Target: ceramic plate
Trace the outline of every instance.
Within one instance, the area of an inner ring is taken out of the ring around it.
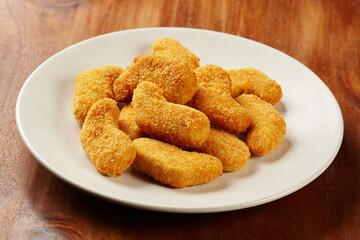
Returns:
[[[148,28],[116,32],[89,39],[67,48],[48,59],[31,74],[24,84],[18,96],[16,107],[16,120],[19,132],[25,144],[39,162],[57,176],[76,187],[96,196],[124,205],[149,210],[171,212],[194,213],[226,211],[245,208],[262,204],[281,198],[301,188],[316,178],[328,167],[335,157],[342,142],[343,130],[343,122],[340,109],[333,95],[323,82],[310,70],[298,61],[279,51],[254,41],[236,36],[212,31],[181,28]],[[130,168],[118,178],[106,177],[98,173],[83,150],[79,140],[80,126],[72,115],[73,86],[76,75],[85,70],[108,64],[118,65],[126,68],[132,61],[134,57],[150,53],[152,43],[160,37],[171,37],[178,40],[201,58],[200,64],[216,64],[226,69],[252,67],[261,70],[280,84],[283,91],[283,98],[275,107],[284,116],[287,126],[287,134],[273,153],[260,157],[252,157],[248,164],[239,171],[227,173],[210,183],[181,189],[175,189],[162,185]]]

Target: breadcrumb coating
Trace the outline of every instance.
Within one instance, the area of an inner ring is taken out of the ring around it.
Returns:
[[[75,80],[74,89],[73,109],[72,110],[75,117],[79,122],[81,124],[83,124],[87,113],[92,105],[97,101],[104,98],[114,98],[112,87],[115,80],[119,77],[123,70],[121,67],[112,65],[103,66],[85,71],[78,74]]]
[[[182,150],[176,146],[153,139],[145,138],[138,138],[133,141],[136,148],[136,158],[133,163],[132,167],[137,170],[152,177],[156,180],[168,185],[179,188],[206,183],[211,181],[222,175],[223,170],[221,161],[218,159],[210,155],[194,152],[190,152]]]
[[[196,69],[199,65],[200,58],[193,53],[179,42],[179,41],[172,38],[158,38],[153,44],[151,53],[155,55],[157,55],[184,62],[189,64],[189,65],[192,70]]]
[[[243,93],[250,94],[254,94],[273,105],[277,103],[281,99],[282,95],[282,91],[280,86],[275,80],[271,79],[266,75],[262,72],[256,69],[252,68],[246,68],[242,69],[237,69],[227,70],[228,73],[232,81],[232,96],[235,98]]]
[[[137,125],[135,119],[135,112],[132,104],[128,104],[121,109],[119,119],[119,129],[129,136],[131,140],[133,140],[137,138],[143,137],[146,135]]]
[[[284,136],[286,132],[286,124],[284,119],[276,110],[271,104],[252,94],[243,94],[236,98],[236,101],[242,106],[248,110],[251,120],[250,126],[247,133],[246,142],[251,152],[257,155],[264,155],[274,150],[279,144],[281,140]]]
[[[248,146],[242,141],[234,135],[224,132],[211,127],[209,135],[207,139],[202,146],[195,150],[199,152],[208,154],[213,156],[221,160],[223,167],[223,171],[235,171],[240,169],[244,167],[247,163],[250,158],[250,154]]]
[[[120,102],[127,102],[131,100],[134,90],[139,83],[143,81],[148,81],[156,84],[163,90],[165,98],[169,101],[174,103],[183,104],[187,103],[193,96],[197,88],[197,81],[195,73],[190,68],[188,64],[182,62],[171,60],[165,57],[150,55],[136,57],[133,63],[127,68],[124,71],[114,83],[114,89],[115,99]]]
[[[232,133],[238,133],[245,132],[250,123],[250,119],[248,115],[247,110],[240,106],[231,96],[231,81],[228,74],[220,67],[213,65],[206,65],[196,69],[195,72],[198,78],[199,86],[197,91],[191,101],[191,106],[201,111],[207,115],[212,125]]]
[[[88,112],[81,131],[80,134],[80,140],[83,148],[88,155],[99,172],[105,175],[114,175],[118,176],[130,166],[135,158],[136,150],[128,136],[120,130],[118,129],[119,109],[116,102],[111,99],[106,98],[100,100],[93,104]]]
[[[167,102],[163,95],[163,91],[156,85],[150,82],[145,81],[140,83],[134,91],[133,102],[135,113],[136,124],[141,130],[153,137],[155,137],[183,148],[195,148],[201,146],[208,136],[210,129],[210,122],[205,114],[188,106]]]
[[[218,88],[222,88],[222,90],[226,92],[230,92],[232,87],[232,82],[230,78],[228,73],[222,68],[220,66],[208,64],[203,66],[196,69],[195,68],[195,73],[197,77],[198,83],[198,85],[205,85],[212,86]]]

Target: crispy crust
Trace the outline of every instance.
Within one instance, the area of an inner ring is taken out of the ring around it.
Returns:
[[[111,99],[102,99],[93,104],[89,110],[80,133],[80,140],[83,148],[88,155],[99,172],[106,175],[114,175],[118,176],[130,166],[135,158],[136,151],[131,141],[127,135],[118,129],[119,109],[115,101]]]
[[[156,180],[168,185],[179,188],[206,183],[211,181],[222,175],[223,168],[220,160],[210,155],[193,152],[184,151],[177,147],[157,140],[146,138],[140,138],[133,141],[136,148],[137,154],[132,166],[135,169],[150,176]]]
[[[74,88],[74,92],[75,96],[73,100],[73,108],[72,110],[75,117],[82,125],[84,121],[86,116],[86,115],[92,105],[97,101],[104,98],[114,98],[112,88],[113,83],[115,79],[119,77],[123,70],[118,66],[108,65],[88,70],[78,74],[75,80]]]
[[[199,63],[200,59],[193,53],[179,42],[179,41],[172,38],[158,38],[153,44],[151,53],[155,55],[162,56],[171,59],[184,62],[189,64],[190,68],[193,70],[199,67]]]
[[[120,102],[126,102],[131,100],[134,90],[139,83],[143,81],[147,81],[152,82],[159,86],[164,91],[164,95],[167,100],[174,103],[183,104],[187,103],[193,96],[197,88],[197,82],[195,73],[190,68],[188,64],[182,62],[170,60],[164,57],[152,55],[146,55],[135,58],[133,63],[127,68],[124,71],[114,83],[114,91],[115,99]]]
[[[119,119],[119,129],[129,136],[131,140],[133,140],[137,138],[143,137],[146,135],[137,125],[135,119],[135,112],[132,104],[128,104],[121,109]]]
[[[210,129],[210,122],[204,113],[190,107],[183,105],[167,102],[162,94],[162,90],[156,85],[150,82],[145,81],[140,83],[134,92],[133,101],[136,123],[140,129],[151,136],[158,138],[172,144],[185,148],[195,148],[200,146],[207,139]]]
[[[257,155],[264,155],[274,150],[279,144],[281,140],[284,136],[286,132],[286,124],[284,119],[276,110],[271,104],[252,94],[243,94],[236,98],[236,101],[242,106],[248,110],[251,119],[251,123],[247,133],[246,142],[251,152]]]
[[[216,88],[220,88],[227,93],[231,91],[232,83],[228,73],[223,69],[220,66],[208,64],[198,68],[195,71],[196,77],[197,75],[198,85],[205,85],[210,86]]]
[[[247,110],[240,106],[231,96],[231,81],[227,73],[220,67],[213,65],[206,65],[195,70],[195,72],[198,78],[199,87],[191,102],[191,106],[201,111],[207,115],[210,120],[212,125],[230,132],[237,133],[245,132],[250,123],[250,119],[248,116]]]
[[[202,146],[196,149],[197,151],[215,156],[217,158],[222,162],[224,172],[225,171],[235,171],[240,169],[244,167],[247,163],[250,158],[250,154],[248,146],[242,141],[234,135],[221,131],[211,127],[209,135],[207,139]]]
[[[243,93],[250,94],[254,94],[266,101],[274,105],[281,99],[282,95],[282,91],[280,86],[275,80],[271,79],[266,75],[262,72],[253,68],[245,68],[243,69],[239,69],[227,70],[228,73],[232,81],[232,96],[235,98]]]

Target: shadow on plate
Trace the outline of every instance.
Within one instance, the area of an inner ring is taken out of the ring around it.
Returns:
[[[281,114],[282,115],[286,112],[286,108],[284,103],[281,101],[278,102],[278,103],[274,105],[275,108],[277,112]]]
[[[264,162],[268,163],[275,162],[282,158],[289,150],[292,146],[293,144],[288,138],[284,137],[281,141],[277,148],[272,152],[267,154],[268,155],[260,156],[252,155],[249,161],[255,161],[258,163]]]
[[[130,168],[127,172],[131,177],[135,181],[127,181],[126,183],[127,185],[131,185],[134,187],[142,187],[149,184],[153,184],[159,187],[164,188],[171,190],[184,192],[195,193],[202,193],[206,192],[217,191],[226,187],[224,181],[219,181],[220,177],[217,179],[211,182],[194,186],[191,186],[183,188],[177,188],[169,186],[165,184],[163,184],[144,174],[132,168]]]

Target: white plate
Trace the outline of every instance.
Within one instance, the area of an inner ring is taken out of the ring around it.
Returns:
[[[328,167],[335,157],[342,142],[343,130],[343,122],[340,109],[333,95],[323,82],[312,72],[299,62],[279,51],[254,41],[227,34],[205,30],[178,28],[149,28],[122,31],[99,36],[76,44],[54,55],[38,67],[25,82],[18,96],[16,107],[16,120],[19,131],[26,145],[39,162],[57,176],[76,187],[96,196],[127,206],[157,211],[193,213],[226,211],[245,208],[269,202],[287,195],[301,188],[316,178]],[[275,107],[283,115],[287,124],[287,134],[275,151],[263,157],[252,157],[247,166],[239,171],[228,173],[210,183],[182,189],[173,189],[157,183],[148,177],[138,173],[130,168],[118,178],[106,177],[98,173],[83,150],[79,140],[80,126],[72,115],[73,82],[77,74],[85,70],[108,64],[112,64],[127,67],[137,55],[149,54],[153,42],[159,37],[172,37],[179,40],[201,58],[201,64],[217,64],[226,69],[234,68],[253,67],[264,72],[280,84],[284,94],[282,99]]]

